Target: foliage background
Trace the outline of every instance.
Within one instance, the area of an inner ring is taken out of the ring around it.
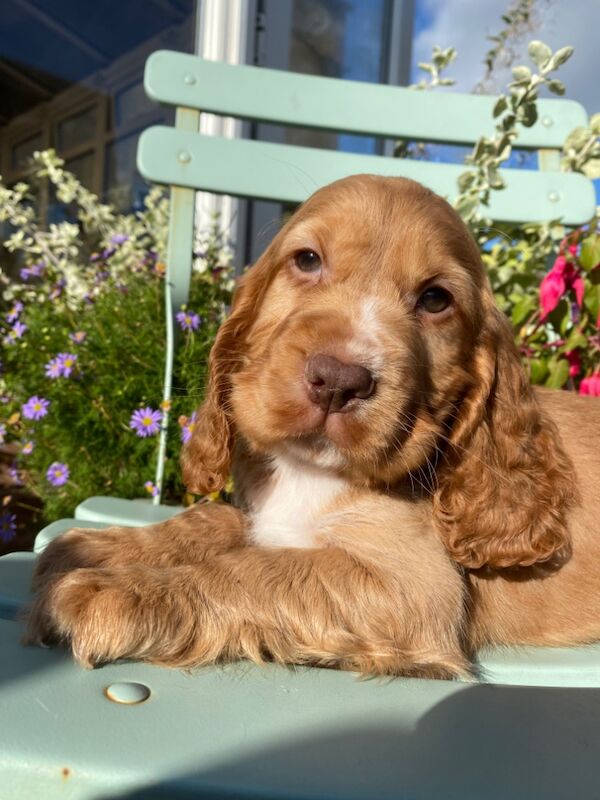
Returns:
[[[52,151],[36,154],[30,184],[10,188],[0,185],[0,220],[13,229],[4,246],[19,258],[21,281],[0,274],[4,287],[0,334],[3,343],[0,382],[0,416],[6,440],[16,448],[13,475],[42,500],[46,520],[71,515],[78,502],[93,494],[109,494],[127,498],[147,496],[145,484],[153,480],[156,463],[157,436],[140,437],[130,426],[131,413],[144,406],[160,411],[164,370],[165,315],[164,310],[164,262],[169,203],[159,189],[151,190],[142,213],[119,216],[87,192]],[[198,329],[179,330],[180,345],[176,357],[171,420],[181,422],[170,426],[163,500],[180,503],[183,495],[177,464],[183,429],[202,397],[208,351],[227,310],[233,286],[230,251],[215,220],[213,228],[197,240],[189,302],[186,311],[199,317]],[[35,198],[43,180],[52,182],[73,221],[46,228],[38,228]],[[65,352],[77,356],[72,375],[52,378],[45,375],[50,361]],[[50,401],[47,415],[38,420],[27,419],[22,408],[33,395]],[[52,462],[69,465],[70,478],[63,486],[54,486],[46,477],[47,470]],[[71,338],[77,333],[83,340],[79,345]]]

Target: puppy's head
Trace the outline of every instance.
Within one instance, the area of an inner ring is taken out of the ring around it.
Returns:
[[[354,482],[389,487],[408,477],[425,482],[433,495],[439,528],[455,558],[468,566],[528,564],[547,559],[565,546],[564,517],[569,498],[553,491],[561,474],[552,427],[542,419],[518,361],[509,326],[495,306],[474,241],[450,205],[425,188],[405,179],[355,176],[321,189],[299,209],[240,283],[231,315],[221,329],[210,357],[210,381],[193,438],[183,454],[184,479],[193,492],[215,491],[227,478],[235,434],[240,433],[249,449],[263,455],[284,454],[341,473]],[[550,518],[539,526],[532,519],[532,507]],[[539,497],[539,476],[553,489]]]

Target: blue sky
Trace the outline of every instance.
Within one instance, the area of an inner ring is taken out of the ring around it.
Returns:
[[[458,57],[449,74],[457,79],[457,90],[471,91],[484,73],[483,58],[491,45],[486,37],[499,31],[502,27],[501,16],[509,5],[509,0],[416,0],[416,8],[413,47],[413,65],[420,61],[429,61],[432,48],[436,44],[442,47],[454,46],[458,52]],[[536,6],[539,25],[532,33],[525,35],[516,47],[517,63],[529,63],[526,48],[529,40],[535,38],[542,39],[554,49],[567,45],[575,46],[575,55],[559,72],[567,87],[567,96],[582,103],[590,115],[600,110],[600,91],[598,87],[598,33],[600,29],[600,2],[596,0],[537,0]],[[510,76],[509,70],[499,73],[498,91]]]

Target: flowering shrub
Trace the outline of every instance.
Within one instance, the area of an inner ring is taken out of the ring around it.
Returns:
[[[63,169],[63,162],[50,151],[35,155],[31,183],[8,188],[0,182],[0,222],[10,229],[4,245],[18,261],[19,280],[11,280],[0,271],[4,297],[0,301],[0,337],[3,341],[0,380],[0,439],[18,450],[10,474],[42,499],[47,519],[71,515],[78,502],[93,494],[112,494],[126,498],[155,495],[153,482],[162,409],[165,334],[163,285],[168,202],[159,189],[150,190],[141,213],[120,216],[100,202]],[[229,250],[216,225],[197,241],[189,303],[177,316],[180,332],[171,403],[172,419],[181,421],[170,428],[163,494],[167,502],[181,502],[183,490],[178,477],[177,459],[182,439],[188,437],[194,409],[201,400],[208,352],[217,328],[225,315],[233,284]],[[45,229],[36,222],[34,199],[42,180],[49,180],[72,219]],[[4,509],[0,518],[0,539],[6,543],[14,534],[18,509],[14,503]]]
[[[600,253],[599,214],[580,230],[568,231],[557,221],[534,225],[495,224],[485,216],[491,193],[505,188],[498,169],[509,157],[522,127],[530,127],[537,119],[536,101],[542,85],[559,96],[565,93],[565,86],[553,73],[572,56],[573,48],[565,47],[553,52],[546,44],[533,40],[527,49],[534,66],[515,66],[507,94],[499,97],[493,112],[497,121],[495,136],[479,138],[466,161],[468,168],[459,179],[459,193],[454,205],[477,239],[498,304],[514,323],[516,340],[532,382],[554,388],[568,388],[587,394],[600,396]],[[600,113],[592,117],[588,128],[576,128],[565,141],[561,162],[562,171],[582,172],[591,178],[600,178]],[[454,61],[456,54],[452,47],[444,51],[435,48],[432,65],[419,65],[436,80],[418,84],[416,89],[452,84],[452,79],[441,77],[441,73]],[[519,0],[503,18],[509,29],[528,23],[532,9],[531,0]],[[491,38],[499,44],[488,54],[487,71],[499,55],[498,48],[508,34]]]

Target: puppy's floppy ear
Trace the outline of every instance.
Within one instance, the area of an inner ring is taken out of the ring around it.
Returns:
[[[568,511],[577,500],[573,465],[562,448],[557,428],[542,412],[521,365],[509,322],[496,307],[490,290],[484,291],[484,328],[475,356],[475,371],[473,383],[464,400],[450,435],[449,462],[440,476],[439,489],[434,499],[435,518],[450,555],[467,568],[526,566],[568,556],[570,548],[567,520]]]
[[[223,487],[229,476],[235,436],[235,427],[229,406],[229,397],[232,375],[241,367],[248,336],[258,309],[274,272],[274,242],[259,260],[240,280],[234,296],[231,314],[220,327],[210,354],[208,364],[208,378],[204,402],[196,411],[196,419],[191,437],[183,449],[181,455],[181,464],[184,483],[189,491],[198,494],[206,494],[218,491]]]

